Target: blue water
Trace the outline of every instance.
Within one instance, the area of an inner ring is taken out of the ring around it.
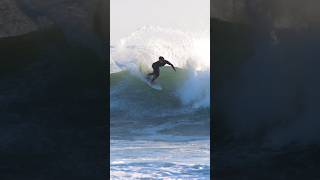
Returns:
[[[195,179],[199,180],[206,179],[210,179],[210,149],[209,108],[196,108],[187,105],[183,105],[175,94],[177,87],[168,84],[178,81],[174,78],[176,78],[185,74],[182,70],[178,70],[176,75],[171,78],[169,70],[166,75],[159,78],[158,82],[163,84],[163,91],[154,90],[142,81],[126,72],[111,74],[111,89],[110,93],[111,101],[111,155],[111,179]]]
[[[160,141],[136,140],[111,140],[111,179],[195,179],[199,180],[210,179],[210,167],[208,159],[210,155],[209,142],[205,140],[195,141],[176,142]]]

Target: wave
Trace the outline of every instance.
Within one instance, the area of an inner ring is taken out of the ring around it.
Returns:
[[[207,95],[210,92],[199,92],[204,89],[199,88],[201,86],[207,86],[206,82],[200,79],[202,78],[206,78],[206,74],[200,74],[195,76],[201,78],[198,79],[194,77],[190,78],[190,74],[189,70],[178,68],[176,72],[171,69],[171,67],[165,67],[161,69],[161,74],[157,81],[164,88],[160,91],[153,89],[138,77],[136,75],[132,75],[128,70],[115,73],[111,74],[110,85],[111,83],[111,89],[110,93],[111,101],[111,108],[116,108],[121,109],[121,106],[126,107],[132,104],[135,108],[139,107],[149,109],[145,107],[152,105],[153,108],[169,109],[171,112],[176,109],[182,109],[186,107],[196,110],[201,108],[207,109],[208,107],[200,105],[210,102],[204,102],[208,98]],[[198,88],[192,85],[189,85],[188,82],[193,81],[197,81],[200,80],[200,82],[193,82],[199,84]]]
[[[157,81],[160,83],[163,89],[160,91],[152,88],[137,77],[133,75],[127,70],[111,74],[110,108],[111,108],[110,114],[112,118],[111,125],[111,132],[113,139],[121,138],[119,139],[127,138],[159,140],[169,141],[174,140],[190,140],[207,139],[209,131],[208,127],[209,119],[209,107],[196,107],[192,104],[184,102],[191,97],[183,97],[181,94],[185,81],[188,77],[189,71],[178,67],[176,73],[169,67],[164,67],[161,72],[163,73]],[[201,98],[198,98],[200,103]],[[187,94],[188,92],[183,92]]]
[[[165,91],[161,92],[171,97],[174,93],[173,103],[178,96],[179,101],[179,105],[190,106],[194,108],[208,108],[210,104],[210,43],[209,30],[197,33],[192,33],[184,32],[179,30],[167,29],[159,27],[146,26],[141,28],[127,37],[120,40],[118,44],[112,46],[110,58],[111,89],[115,81],[121,77],[124,78],[126,75],[130,80],[126,82],[131,85],[126,93],[130,94],[132,89],[136,90],[143,87],[143,83],[138,81],[137,77],[141,77],[141,69],[144,73],[152,71],[151,64],[157,60],[159,56],[163,56],[177,67],[180,68],[179,72],[175,73],[167,68],[162,68],[161,74],[159,80],[160,84],[164,87]],[[144,92],[142,96],[149,93]],[[151,92],[151,88],[147,89]],[[116,91],[112,89],[110,91]]]

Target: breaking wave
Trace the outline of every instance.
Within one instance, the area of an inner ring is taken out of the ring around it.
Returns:
[[[146,73],[152,71],[151,65],[161,56],[173,63],[177,67],[181,69],[179,73],[170,72],[167,68],[166,71],[162,71],[158,82],[163,86],[168,86],[165,84],[177,84],[174,89],[170,89],[180,101],[180,105],[191,106],[194,108],[208,108],[210,104],[210,43],[209,30],[197,33],[189,33],[178,30],[168,29],[157,27],[146,26],[141,28],[127,37],[120,40],[118,44],[111,46],[110,65],[111,81],[114,81],[113,73],[128,72],[127,76],[137,77],[141,76],[141,72]]]

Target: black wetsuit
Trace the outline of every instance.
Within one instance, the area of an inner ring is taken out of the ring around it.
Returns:
[[[165,60],[159,60],[157,61],[152,64],[153,72],[148,74],[149,75],[153,75],[152,83],[160,74],[160,67],[165,66],[167,64],[171,65],[174,70],[175,70],[175,68],[169,61]]]

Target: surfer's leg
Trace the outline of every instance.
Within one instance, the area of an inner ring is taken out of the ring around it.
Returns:
[[[156,70],[153,66],[153,72],[147,74],[147,76],[152,76],[150,75],[154,76],[156,71]]]
[[[160,74],[159,69],[158,71],[154,71],[153,79],[150,81],[152,82],[159,77]]]
[[[146,79],[150,81],[152,75],[152,78],[154,76],[154,72],[150,72],[152,73],[148,73],[146,77]]]

